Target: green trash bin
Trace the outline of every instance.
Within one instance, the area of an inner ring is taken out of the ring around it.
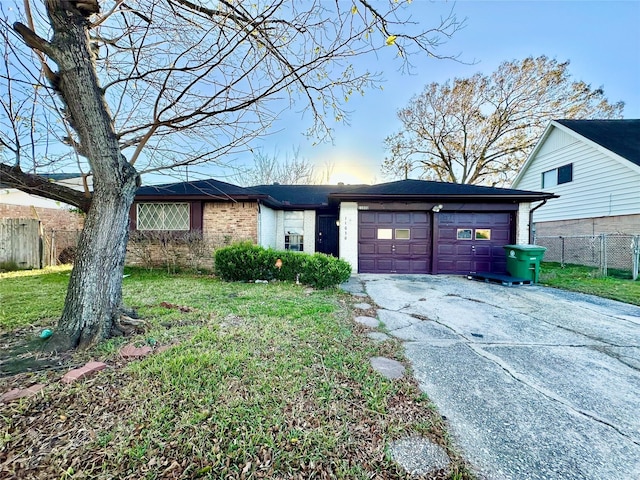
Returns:
[[[507,258],[507,271],[511,276],[524,279],[529,280],[533,283],[539,282],[540,268],[540,264],[547,248],[541,246],[525,244],[519,245],[504,245]]]

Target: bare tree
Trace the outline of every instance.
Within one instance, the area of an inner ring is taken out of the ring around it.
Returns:
[[[620,102],[612,104],[607,101],[602,88],[594,88],[581,81],[573,81],[568,71],[569,61],[560,63],[545,56],[502,63],[496,71],[489,76],[479,73],[469,78],[456,78],[443,84],[434,83],[427,85],[422,93],[413,97],[407,106],[397,112],[403,126],[401,131],[386,138],[385,142],[389,153],[383,165],[383,174],[406,178],[411,171],[417,171],[421,178],[460,183],[503,185],[512,180],[548,122],[560,118],[620,118],[624,104]]]
[[[406,2],[371,3],[366,0],[347,2],[276,0],[250,2],[183,0],[45,0],[40,3],[24,0],[24,7],[13,11],[23,17],[11,27],[6,20],[3,26],[12,31],[13,63],[2,80],[5,84],[26,64],[29,74],[24,84],[45,90],[55,112],[60,113],[53,138],[58,138],[77,155],[78,166],[92,176],[94,189],[89,198],[72,191],[63,191],[66,202],[88,211],[69,285],[65,305],[51,344],[53,348],[86,347],[105,337],[122,333],[122,273],[128,234],[128,215],[142,172],[156,171],[215,161],[228,153],[244,149],[251,139],[267,131],[281,109],[304,106],[314,120],[309,133],[323,139],[329,134],[327,119],[344,118],[343,99],[375,85],[380,78],[371,73],[357,71],[350,59],[386,48],[395,51],[403,68],[410,67],[411,54],[423,52],[438,57],[436,47],[460,26],[452,14],[428,30],[410,20],[411,6]],[[40,157],[36,152],[30,163],[24,160],[0,163],[2,182],[30,192],[33,183],[39,183],[38,194],[51,195],[41,177],[33,174]],[[49,84],[38,83],[40,70]],[[19,51],[20,42],[30,48],[30,52]]]
[[[325,164],[323,170],[319,171],[309,159],[301,156],[299,146],[288,154],[282,155],[276,150],[273,154],[268,154],[261,149],[253,151],[253,164],[241,170],[233,176],[233,181],[238,184],[244,186],[271,184],[275,183],[292,185],[297,184],[318,184],[327,182],[333,169],[333,165]]]

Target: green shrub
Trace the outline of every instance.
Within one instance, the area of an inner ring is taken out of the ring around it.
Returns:
[[[343,260],[320,253],[312,255],[306,255],[304,267],[300,277],[300,281],[306,284],[311,285],[317,288],[325,288],[337,285],[348,280],[351,274],[351,268],[350,264]]]
[[[311,255],[302,253],[287,251],[278,251],[257,246],[248,242],[244,242],[215,250],[215,272],[220,278],[230,281],[246,281],[265,280],[298,281],[316,288],[325,288],[337,285],[347,280],[352,272],[349,264],[343,260],[319,253]],[[281,269],[275,266],[279,258],[282,263]]]

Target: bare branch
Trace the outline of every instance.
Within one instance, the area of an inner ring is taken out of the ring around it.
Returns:
[[[57,201],[63,202],[74,206],[87,213],[91,204],[91,196],[87,194],[59,184],[51,181],[47,178],[32,174],[22,172],[18,167],[9,167],[0,162],[0,177],[3,184],[27,193]]]

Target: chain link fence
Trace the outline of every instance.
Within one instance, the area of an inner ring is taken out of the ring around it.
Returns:
[[[47,230],[44,232],[43,245],[44,256],[43,261],[44,265],[54,266],[61,264],[73,263],[75,256],[75,250],[79,240],[81,230]]]
[[[546,247],[547,249],[544,256],[544,261],[558,262],[563,265],[568,264],[584,265],[599,268],[601,274],[605,276],[609,275],[609,269],[621,270],[625,272],[629,272],[634,280],[638,279],[640,260],[640,235],[604,234],[596,235],[574,236],[535,236],[535,244]]]

